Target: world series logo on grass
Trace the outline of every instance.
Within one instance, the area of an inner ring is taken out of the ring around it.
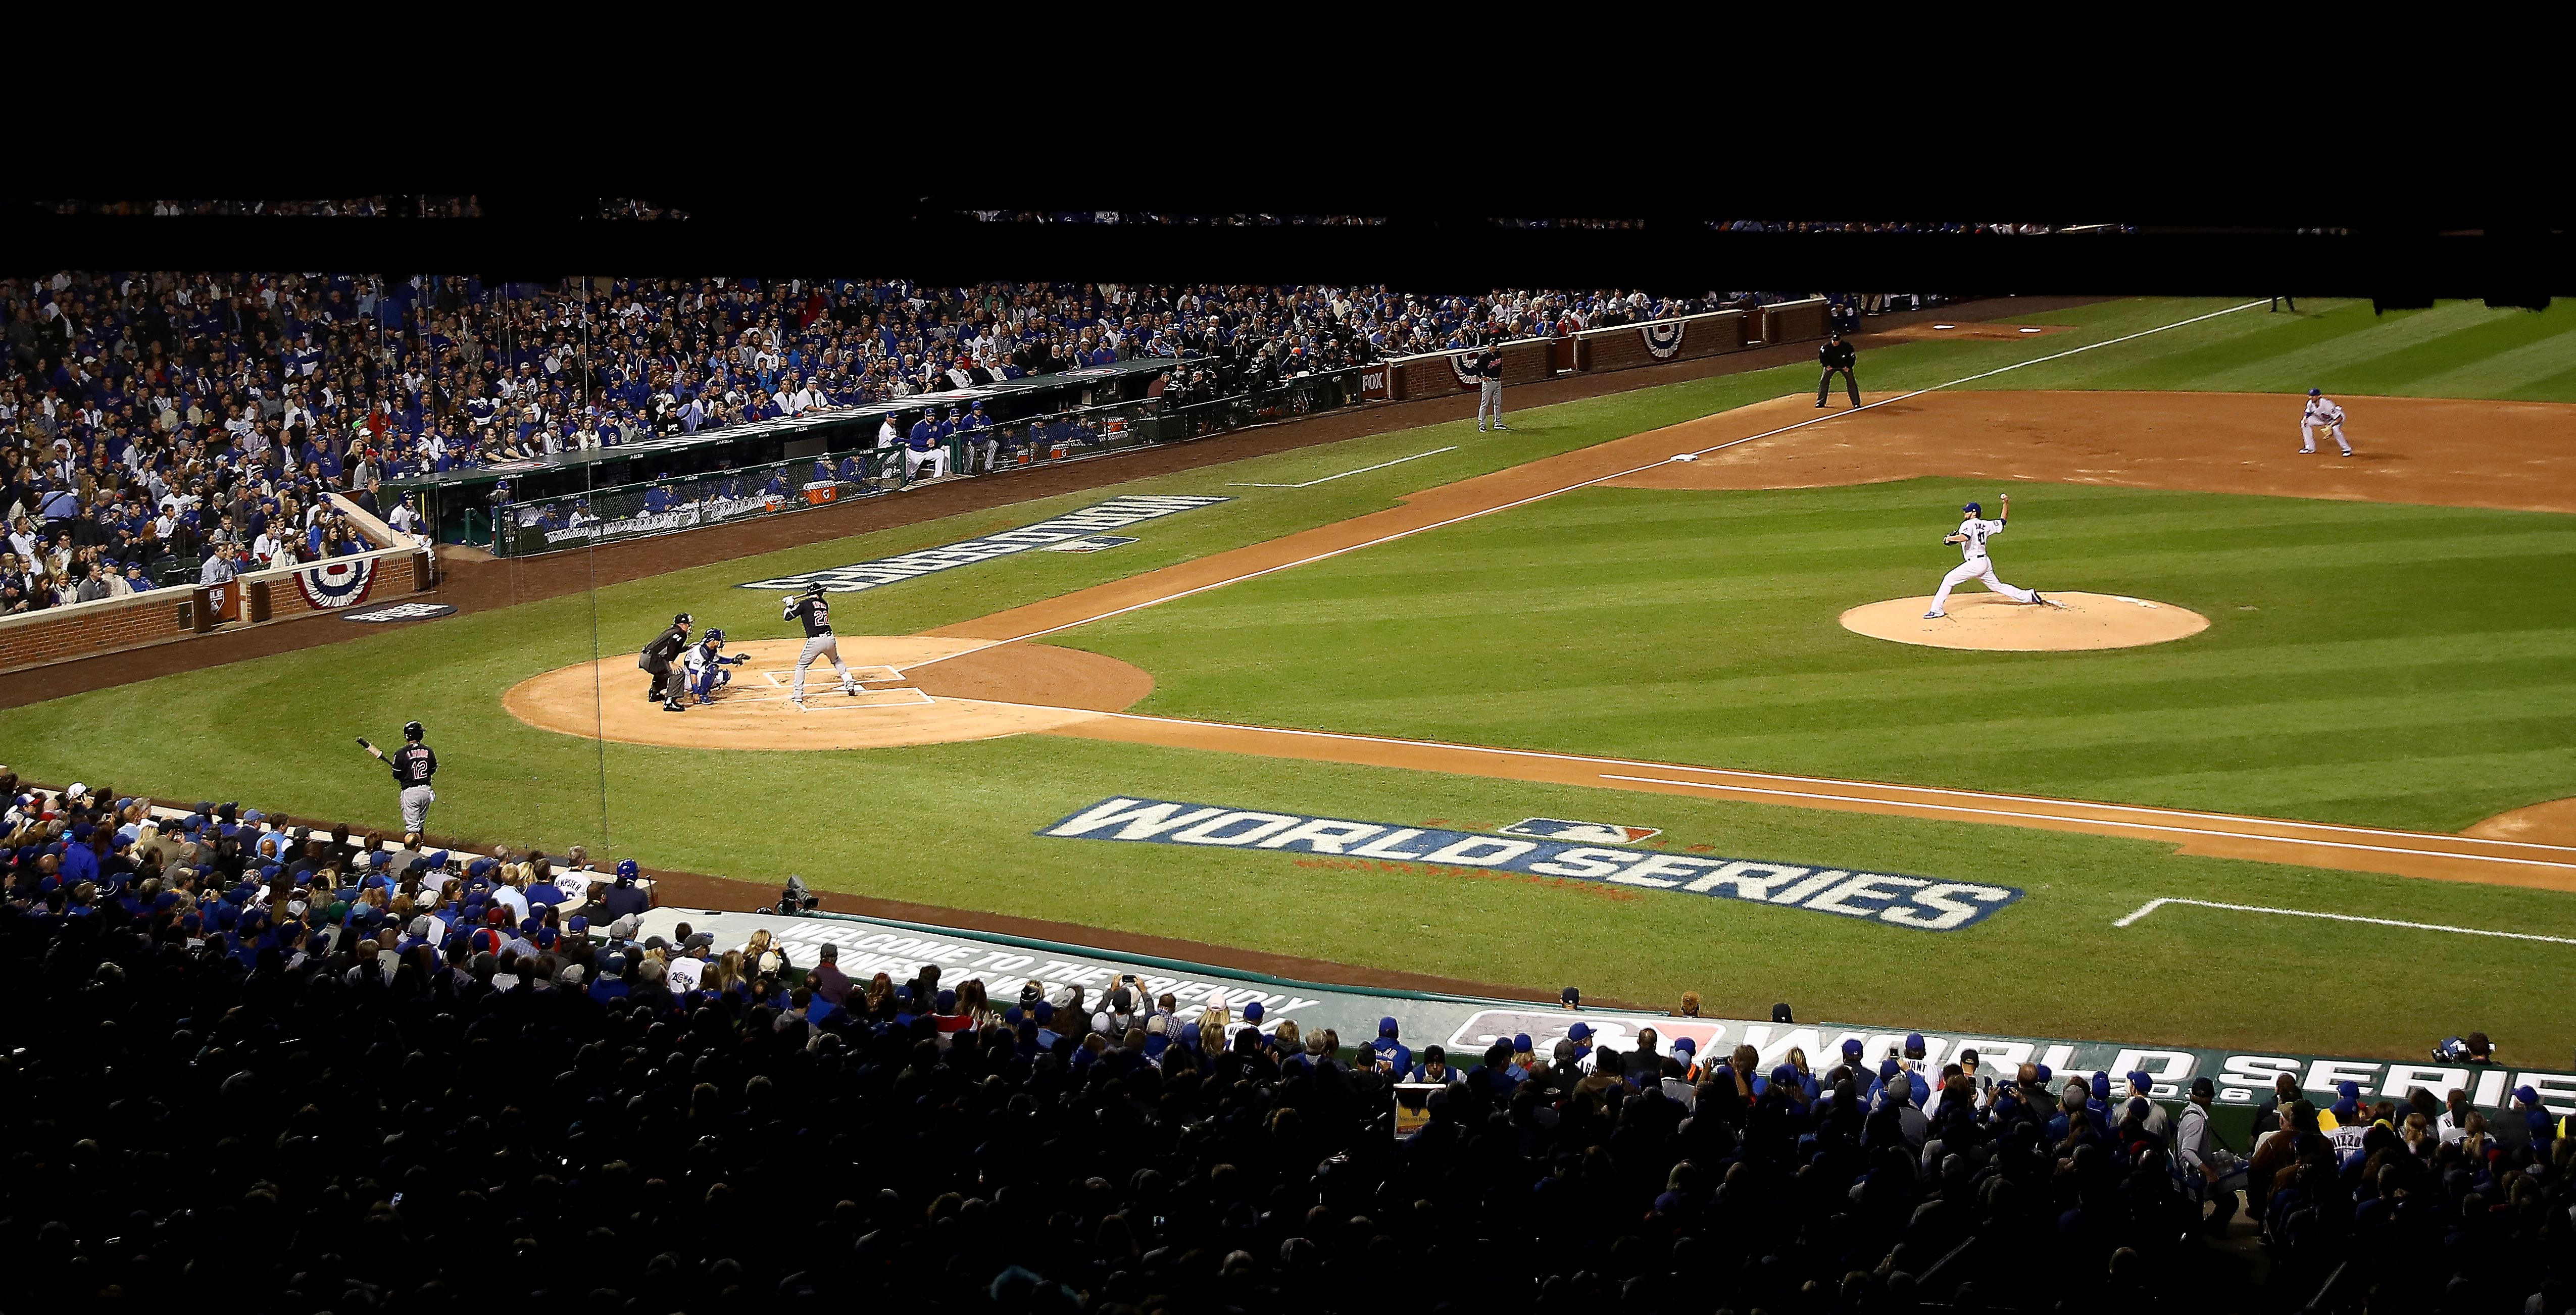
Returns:
[[[1652,852],[1619,846],[1515,838],[1169,801],[1120,797],[1102,801],[1037,832],[1040,836],[1335,855],[1437,866],[1480,868],[1781,906],[1925,931],[1946,932],[1972,925],[2022,898],[2023,890],[2006,886],[1722,857]]]

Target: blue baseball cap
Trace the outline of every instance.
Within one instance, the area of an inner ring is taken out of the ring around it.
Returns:
[[[1857,1038],[1846,1038],[1841,1044],[1841,1052],[1846,1059],[1858,1059],[1863,1053],[1863,1043]]]
[[[1904,1045],[1906,1058],[1920,1058],[1926,1053],[1926,1044],[1923,1035],[1918,1032],[1907,1034]]]
[[[1255,1023],[1261,1022],[1265,1015],[1265,1009],[1263,1003],[1259,1000],[1253,1000],[1244,1007],[1243,1016],[1246,1022]]]
[[[1378,1033],[1380,1037],[1391,1038],[1398,1036],[1398,1022],[1393,1016],[1384,1016],[1379,1020]]]
[[[1588,1040],[1593,1034],[1593,1030],[1585,1023],[1578,1022],[1568,1029],[1568,1039],[1578,1042]]]
[[[1513,1050],[1517,1053],[1523,1053],[1530,1052],[1533,1047],[1530,1035],[1526,1033],[1517,1033],[1512,1039]]]
[[[2322,396],[2322,392],[2321,388],[2312,387],[2308,391],[2307,395],[2311,397],[2317,397]]]

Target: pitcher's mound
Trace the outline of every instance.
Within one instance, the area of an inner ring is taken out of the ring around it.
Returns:
[[[823,750],[894,747],[984,739],[1054,729],[1131,706],[1152,691],[1152,676],[1129,664],[1089,652],[1042,645],[919,636],[895,637],[842,636],[837,647],[863,689],[857,696],[844,694],[828,662],[808,669],[805,704],[790,702],[793,666],[803,647],[802,639],[747,641],[727,648],[752,660],[729,668],[734,679],[711,703],[673,714],[645,696],[650,680],[627,653],[562,668],[524,680],[504,694],[505,709],[526,724],[565,734],[639,744],[694,748]]]
[[[1944,618],[1925,618],[1932,601],[1930,595],[1865,604],[1842,613],[1840,623],[1854,633],[1907,644],[1988,651],[2071,651],[2143,646],[2184,638],[2208,628],[2208,618],[2184,608],[2149,600],[2076,592],[2046,592],[2050,605],[2015,604],[1995,593],[1953,593],[1946,604]]]

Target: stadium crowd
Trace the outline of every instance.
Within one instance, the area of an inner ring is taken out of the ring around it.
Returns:
[[[356,275],[90,274],[0,280],[7,358],[0,380],[0,513],[11,535],[0,610],[29,610],[186,580],[193,582],[370,547],[325,496],[336,490],[407,531],[413,512],[378,499],[382,481],[529,458],[1153,356],[1175,362],[1155,395],[1183,404],[1213,400],[1386,356],[1553,334],[1763,300],[1761,294],[1509,291],[1438,298],[1367,288],[987,284],[946,290],[897,281],[605,280],[536,287],[427,276],[391,281]]]
[[[0,1101],[13,1159],[0,1192],[0,1308],[70,1309],[214,1300],[267,1311],[442,1310],[534,1299],[550,1309],[650,1312],[893,1301],[899,1309],[1031,1312],[1503,1310],[1902,1312],[1929,1291],[1963,1310],[2234,1303],[2242,1294],[2171,1291],[2233,1212],[2238,1173],[2273,1253],[2271,1304],[2295,1305],[2341,1263],[2361,1268],[2344,1301],[2377,1310],[2564,1311],[2576,1279],[2576,1138],[2526,1101],[2527,1141],[2510,1143],[2428,1095],[2318,1110],[2292,1085],[2271,1105],[2249,1165],[2213,1147],[2202,1084],[2176,1116],[2129,1084],[1906,1060],[1791,1054],[1765,1072],[1751,1047],[1704,1056],[1640,1030],[1622,1053],[1575,1015],[1562,1038],[1511,1037],[1477,1056],[1411,1049],[1391,1018],[1352,1042],[1247,1008],[1181,1010],[1122,979],[1105,992],[918,972],[860,980],[761,933],[737,949],[686,927],[642,938],[633,872],[589,873],[585,856],[402,854],[222,804],[171,817],[101,790],[26,791],[0,768],[9,805],[0,927]],[[1426,1125],[1395,1136],[1396,1082],[1428,1088]]]

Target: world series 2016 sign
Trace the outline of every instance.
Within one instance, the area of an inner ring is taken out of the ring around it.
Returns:
[[[1636,849],[1625,846],[1516,838],[1177,802],[1122,797],[1102,801],[1039,831],[1042,836],[1330,855],[1521,873],[1787,907],[1923,931],[1946,932],[1972,925],[2023,897],[2020,888],[1901,875]]]

